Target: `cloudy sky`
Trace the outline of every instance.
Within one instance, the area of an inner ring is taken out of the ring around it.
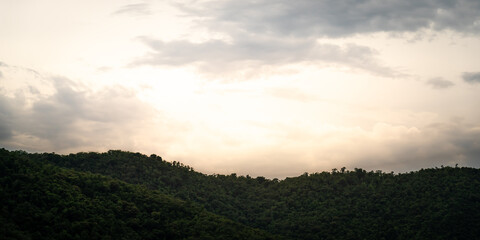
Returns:
[[[65,153],[118,149],[158,155],[169,161],[179,161],[205,173],[237,174],[280,178],[343,167],[402,172],[443,165],[480,167],[480,1],[476,0],[275,0],[238,1],[228,0],[188,1],[95,0],[75,1],[53,0],[2,0],[0,4],[0,147],[38,152]]]

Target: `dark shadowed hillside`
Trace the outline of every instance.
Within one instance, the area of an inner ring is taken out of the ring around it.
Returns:
[[[42,161],[30,160],[31,155],[20,152],[14,152],[10,153],[1,149],[0,163],[0,203],[2,207],[0,218],[0,239],[7,239],[278,239],[263,231],[251,228],[206,211],[201,207],[146,188],[140,185],[129,184],[119,180],[106,176],[57,167]]]
[[[31,154],[2,150],[2,200],[9,207],[3,208],[2,220],[19,234],[33,228],[35,222],[50,221],[48,217],[35,218],[25,222],[21,219],[11,219],[21,213],[34,212],[41,215],[48,212],[59,218],[55,233],[62,229],[73,236],[79,234],[74,226],[67,228],[61,225],[65,216],[57,213],[72,206],[90,211],[80,222],[85,221],[85,217],[102,211],[110,213],[95,217],[122,229],[110,232],[129,234],[143,239],[150,238],[155,227],[161,228],[161,236],[175,236],[167,239],[206,236],[202,239],[225,237],[228,232],[241,239],[254,239],[249,233],[260,239],[270,237],[265,233],[254,228],[290,239],[476,239],[480,237],[480,170],[471,168],[443,167],[402,174],[370,172],[360,169],[349,170],[343,169],[304,175],[279,181],[256,177],[229,175],[205,175],[177,162],[166,162],[156,155],[148,156],[137,153],[110,151],[106,153],[82,153],[66,155],[50,154]],[[14,211],[20,204],[12,202],[12,198],[17,198],[29,205],[38,200],[32,194],[44,195],[46,204]],[[63,185],[52,188],[71,192],[68,198],[57,192],[57,198],[48,198],[45,194],[57,180]],[[132,203],[138,214],[133,217],[118,209],[129,208],[122,201]],[[163,221],[155,225],[146,222],[157,221],[152,212],[158,212],[157,217]],[[119,194],[111,189],[118,189],[129,189]],[[98,235],[111,234],[103,228]],[[21,191],[22,187],[29,187],[29,191]],[[148,209],[143,205],[154,205]],[[155,210],[158,206],[165,211]],[[70,204],[63,204],[67,198]],[[119,224],[112,224],[116,221],[124,222]],[[42,180],[37,181],[24,176]]]

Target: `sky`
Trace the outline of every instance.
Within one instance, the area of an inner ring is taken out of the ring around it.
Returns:
[[[67,1],[63,0],[1,0],[0,5],[0,147],[31,152],[54,152],[63,154],[118,149],[162,156],[166,161],[178,161],[206,174],[236,174],[282,178],[344,167],[401,172],[444,166],[480,167],[480,1],[476,0],[257,0],[253,1],[211,0],[204,1],[110,0]]]

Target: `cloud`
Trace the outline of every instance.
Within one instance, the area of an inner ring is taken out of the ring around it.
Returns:
[[[4,63],[0,61],[0,67],[7,67],[9,66]],[[4,78],[3,77],[3,74],[0,70],[0,79]]]
[[[379,76],[388,77],[407,76],[380,62],[374,49],[356,44],[335,43],[333,38],[353,37],[373,33],[388,33],[393,36],[400,36],[405,33],[416,33],[419,37],[423,32],[452,31],[464,35],[480,33],[480,2],[473,0],[436,1],[432,0],[398,0],[384,1],[366,0],[362,1],[348,0],[299,0],[293,4],[287,0],[271,1],[264,0],[254,1],[213,1],[190,1],[171,3],[178,9],[184,13],[183,17],[188,18],[193,28],[201,32],[203,40],[207,36],[213,37],[202,42],[185,40],[163,41],[148,37],[138,38],[145,44],[151,48],[151,52],[131,65],[182,66],[194,66],[203,74],[220,76],[231,75],[254,76],[259,73],[274,72],[289,64],[315,64],[319,67],[332,66],[343,70],[360,69]],[[329,44],[319,42],[323,37],[331,40]],[[431,85],[438,89],[441,85]]]
[[[96,71],[101,72],[107,72],[112,70],[114,68],[106,66],[101,66],[103,67],[98,67],[96,70]]]
[[[118,85],[93,90],[66,77],[39,75],[29,70],[16,67],[14,71],[5,70],[5,80],[17,83],[19,79],[12,78],[12,74],[22,71],[21,78],[37,81],[37,85],[27,81],[8,89],[9,85],[2,86],[6,91],[0,91],[0,145],[5,148],[32,151],[53,151],[63,153],[83,151],[104,151],[110,149],[119,149],[157,154],[169,160],[181,161],[207,173],[235,173],[276,177],[295,176],[305,172],[323,171],[344,166],[350,169],[357,167],[374,170],[402,172],[443,165],[454,165],[480,167],[480,125],[463,122],[444,122],[425,113],[405,112],[376,112],[359,117],[375,119],[365,127],[346,125],[333,121],[337,125],[328,125],[325,116],[333,112],[322,110],[318,99],[299,89],[265,87],[265,94],[297,102],[275,102],[272,108],[282,109],[278,117],[263,119],[255,115],[270,115],[272,109],[260,107],[261,112],[249,110],[246,119],[220,111],[207,113],[219,116],[211,118],[198,115],[191,121],[180,119],[170,119],[168,114],[163,114],[138,98],[136,92]],[[306,115],[295,116],[297,112],[285,107],[283,103],[292,104],[304,110]],[[252,107],[240,100],[236,104],[225,106],[236,112],[242,107]],[[349,113],[338,109],[342,118],[349,117]],[[378,116],[391,116],[379,123]],[[308,103],[315,107],[309,112]],[[45,89],[38,86],[46,86],[52,89]],[[254,99],[255,104],[263,99]],[[24,78],[29,74],[35,77]],[[412,120],[403,121],[404,117]],[[388,121],[400,122],[395,124]]]
[[[429,85],[434,89],[444,89],[452,87],[455,85],[453,82],[446,80],[442,78],[434,78],[427,81],[428,86]]]
[[[480,2],[476,0],[435,1],[431,0],[400,0],[384,1],[366,0],[362,1],[350,0],[325,0],[321,1],[305,0],[295,1],[295,5],[289,0],[271,1],[266,0],[252,1],[225,1],[207,1],[200,4],[185,4],[180,6],[186,13],[200,18],[198,22],[218,31],[237,28],[252,32],[286,36],[309,37],[339,37],[365,33],[382,32],[413,32],[424,29],[443,30],[451,30],[459,32],[478,34],[480,30],[479,20]]]
[[[352,37],[364,34],[384,32],[397,36],[407,33],[416,33],[442,31],[452,31],[464,34],[480,34],[480,2],[473,0],[436,1],[430,0],[400,0],[384,1],[366,0],[362,1],[346,0],[325,0],[321,1],[299,0],[293,4],[287,0],[273,1],[262,0],[256,1],[188,1],[172,4],[184,13],[183,17],[190,19],[194,29],[201,31],[203,35],[218,36],[201,42],[184,40],[164,41],[146,37],[140,37],[141,41],[152,49],[145,57],[137,59],[133,65],[180,66],[194,66],[203,74],[222,76],[234,73],[247,76],[278,69],[290,64],[315,64],[319,67],[334,66],[338,69],[361,69],[383,77],[406,76],[380,62],[373,48],[355,44],[331,43],[321,43],[318,39]]]
[[[480,72],[466,72],[462,74],[462,77],[465,82],[472,84],[476,84],[480,83]]]
[[[319,43],[310,39],[294,39],[264,38],[256,36],[238,35],[231,43],[220,40],[213,40],[197,43],[182,40],[166,42],[146,37],[138,38],[145,44],[150,47],[153,51],[132,63],[133,66],[137,65],[184,66],[194,63],[202,73],[222,75],[234,72],[240,72],[260,70],[264,67],[281,67],[289,64],[304,63],[320,63],[347,66],[354,69],[361,69],[373,74],[392,77],[399,73],[378,63],[375,50],[367,47],[354,44],[346,44],[341,46]]]
[[[149,4],[143,3],[138,3],[136,4],[130,4],[122,6],[122,7],[113,13],[118,15],[121,14],[126,14],[135,16],[150,15],[151,13]]]
[[[11,120],[12,120],[10,116],[12,115],[12,104],[7,101],[9,100],[0,95],[0,141],[10,139],[12,136],[11,124],[12,124]]]
[[[365,166],[369,168],[389,169],[397,171],[408,171],[442,165],[453,165],[457,163],[463,166],[467,166],[480,167],[480,141],[480,126],[448,122],[432,123],[425,127],[413,130],[407,128],[382,124],[377,126],[380,130],[373,129],[378,132],[378,138],[374,147],[375,151],[358,158],[357,159],[358,163],[353,163]],[[399,132],[391,132],[394,129]]]
[[[191,145],[179,154],[174,154],[175,158],[188,163],[194,163],[195,168],[208,173],[230,173],[247,174],[272,178],[282,178],[286,176],[297,176],[305,172],[327,171],[345,166],[349,169],[362,168],[369,170],[376,170],[404,172],[443,165],[450,166],[457,164],[461,166],[480,167],[480,125],[472,125],[450,122],[441,122],[428,125],[424,127],[416,127],[378,122],[370,129],[355,127],[329,126],[320,127],[316,126],[305,126],[298,122],[280,124],[273,122],[265,125],[257,132],[263,132],[262,136],[246,134],[233,136],[213,129],[205,129],[206,133],[201,136],[191,136],[196,145]],[[225,145],[225,138],[236,145],[232,146]]]
[[[145,115],[149,117],[142,104],[137,100],[125,89],[109,89],[97,94],[85,90],[81,91],[75,90],[74,85],[69,79],[56,77],[52,79],[55,89],[55,94],[47,97],[41,97],[30,107],[25,106],[22,97],[15,97],[7,101],[3,98],[4,109],[13,109],[12,103],[15,107],[15,111],[4,112],[11,121],[8,132],[13,133],[18,137],[23,135],[45,142],[45,148],[65,149],[88,145],[99,140],[98,144],[110,138],[114,138],[114,132],[126,132],[130,129],[123,129],[129,122],[137,120],[138,116]],[[14,136],[10,134],[10,138],[15,142]],[[26,141],[18,144],[27,145]],[[98,139],[101,134],[103,139]]]
[[[0,144],[11,149],[21,149],[29,151],[53,151],[65,153],[80,151],[102,151],[110,149],[118,149],[151,151],[157,147],[162,150],[168,148],[168,139],[175,138],[180,124],[173,123],[166,117],[160,118],[161,114],[150,105],[140,100],[133,91],[121,86],[113,86],[94,91],[65,77],[43,75],[33,77],[34,81],[41,81],[51,89],[39,89],[30,82],[24,82],[19,85],[15,85],[16,89],[0,92]],[[15,68],[15,73],[23,72],[20,76],[24,77],[35,73],[25,69]],[[15,82],[18,80],[7,74],[6,80]]]

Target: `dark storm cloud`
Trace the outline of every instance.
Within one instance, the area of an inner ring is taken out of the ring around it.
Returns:
[[[250,32],[297,36],[301,37],[316,36],[338,37],[364,33],[381,32],[410,32],[425,29],[443,30],[448,29],[460,32],[479,33],[480,29],[480,1],[474,0],[401,0],[382,1],[370,0],[301,0],[293,2],[286,0],[271,1],[267,0],[251,1],[225,1],[211,1],[201,4],[190,4],[180,5],[181,9],[192,15],[202,17],[199,21],[202,25],[206,24],[213,29],[225,29],[234,27],[243,29]]]
[[[346,65],[358,69],[362,69],[378,75],[387,76],[392,76],[396,74],[394,70],[385,67],[378,63],[375,58],[377,54],[373,49],[363,46],[352,44],[348,44],[341,46],[330,44],[323,44],[307,39],[288,39],[253,37],[248,37],[244,35],[237,35],[233,42],[229,43],[219,40],[213,40],[201,43],[194,43],[186,41],[177,41],[165,42],[145,37],[139,38],[153,50],[146,56],[137,60],[133,65],[160,65],[181,66],[191,64],[197,64],[200,70],[209,73],[221,73],[265,66],[277,66],[305,62],[325,62],[331,64],[337,64]]]
[[[455,85],[453,82],[446,80],[442,78],[434,78],[427,81],[427,84],[431,86],[432,88],[437,89],[444,89],[452,87]]]
[[[472,84],[476,84],[480,83],[480,72],[464,72],[462,76],[463,80],[467,82],[468,83]]]
[[[144,15],[150,15],[151,13],[150,8],[149,10],[149,5],[145,3],[139,3],[135,4],[131,4],[123,6],[112,14],[126,14],[139,16]]]

